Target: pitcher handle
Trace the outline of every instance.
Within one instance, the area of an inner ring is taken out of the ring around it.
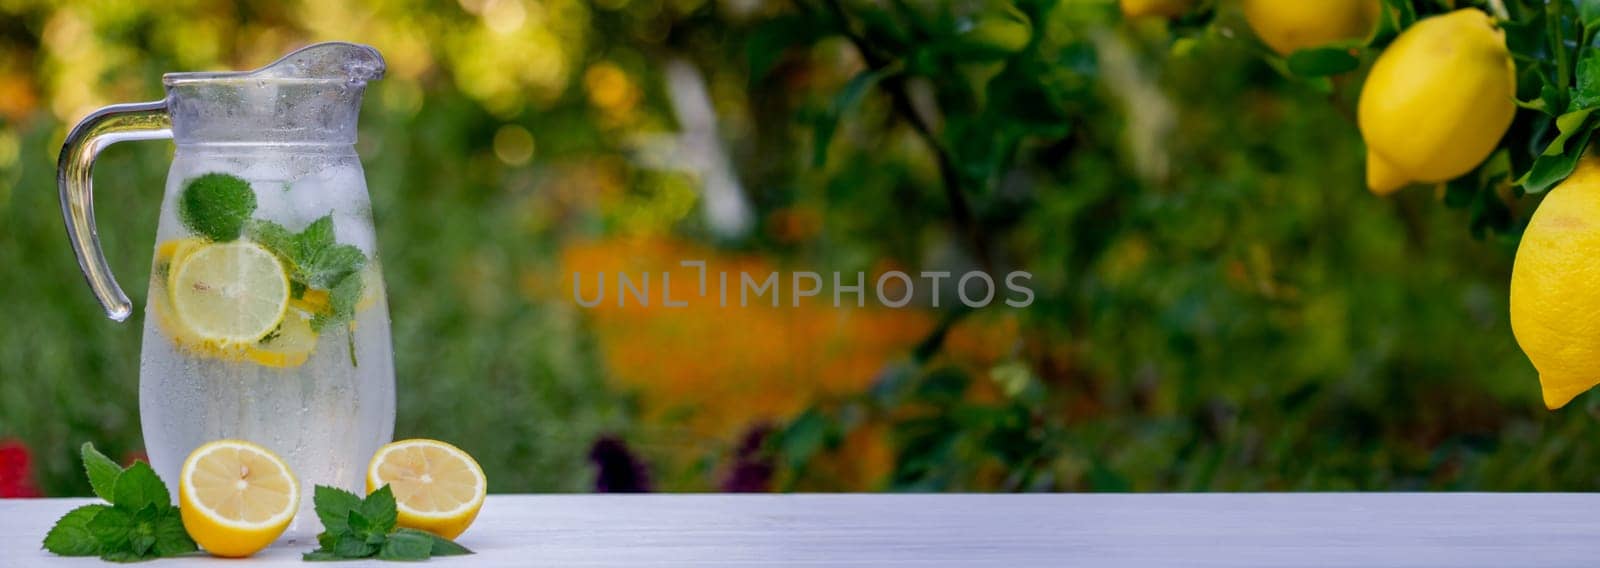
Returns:
[[[99,152],[111,144],[127,140],[167,139],[172,137],[171,124],[166,101],[159,101],[108,106],[92,113],[77,124],[66,137],[59,157],[57,175],[61,206],[70,242],[88,284],[110,318],[119,322],[125,320],[132,312],[130,301],[116,281],[105,258],[98,236],[93,209],[92,172],[94,162]]]

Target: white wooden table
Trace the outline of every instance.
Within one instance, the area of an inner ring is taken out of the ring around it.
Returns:
[[[826,495],[492,495],[475,525],[458,541],[479,553],[473,556],[433,560],[440,566],[697,566],[720,565],[859,566],[1587,566],[1600,565],[1600,494],[1316,494]],[[85,499],[0,500],[0,566],[100,566],[99,560],[58,558],[40,550],[40,541],[54,519]],[[202,556],[158,561],[156,565],[240,567],[254,565],[301,566],[299,555],[313,544],[281,542],[248,561],[223,561]]]

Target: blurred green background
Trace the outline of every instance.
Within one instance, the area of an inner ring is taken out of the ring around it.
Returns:
[[[52,176],[61,141],[71,124],[102,104],[160,99],[162,72],[254,68],[310,41],[345,40],[375,45],[389,60],[389,75],[368,89],[359,145],[372,195],[392,312],[399,397],[397,436],[451,440],[478,457],[497,492],[616,490],[1024,491],[1387,490],[1592,490],[1600,476],[1596,398],[1550,413],[1508,327],[1506,289],[1516,234],[1473,235],[1467,212],[1447,207],[1436,188],[1414,188],[1385,201],[1362,189],[1362,146],[1352,119],[1360,71],[1321,86],[1284,78],[1263,61],[1249,31],[1224,9],[1222,33],[1177,41],[1166,21],[1124,22],[1113,1],[731,0],[190,1],[0,0],[0,382],[0,435],[12,480],[47,496],[87,495],[74,448],[90,440],[114,457],[142,452],[136,403],[141,314],[124,325],[103,318],[65,242]],[[579,308],[569,296],[573,271],[675,271],[681,258],[732,271],[1030,270],[1037,299],[1030,308],[833,308],[820,302],[774,309]],[[171,143],[113,145],[96,168],[100,232],[121,282],[145,282]]]

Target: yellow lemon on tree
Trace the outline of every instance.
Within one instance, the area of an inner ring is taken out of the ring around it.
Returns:
[[[1120,0],[1120,9],[1126,18],[1156,17],[1177,17],[1191,9],[1195,3],[1194,0]]]
[[[487,485],[485,474],[477,462],[464,451],[448,443],[425,439],[411,439],[394,442],[379,449],[370,462],[367,474],[367,490],[370,494],[386,485],[390,486],[396,501],[399,526],[427,531],[453,540],[467,529],[476,518],[485,500]]]
[[[1368,147],[1367,184],[1374,193],[1385,196],[1412,182],[1434,183],[1449,180],[1469,172],[1490,155],[1513,121],[1516,83],[1515,68],[1504,41],[1504,34],[1483,11],[1471,8],[1423,19],[1403,32],[1377,59],[1362,89],[1358,109],[1359,128]]]
[[[1268,46],[1278,53],[1286,56],[1297,50],[1320,46],[1343,40],[1364,38],[1370,33],[1379,16],[1379,0],[1318,0],[1314,1],[1274,0],[1243,0],[1242,7],[1245,18],[1256,35]]]
[[[182,467],[179,485],[180,515],[185,529],[194,540],[210,554],[225,557],[242,557],[251,555],[267,547],[282,534],[298,510],[300,494],[298,481],[284,461],[272,452],[256,444],[239,440],[219,440],[200,446],[189,455]]]
[[[1512,274],[1510,296],[1511,325],[1516,339],[1539,373],[1544,401],[1549,409],[1557,409],[1600,382],[1600,201],[1600,158],[1592,155],[1582,158],[1573,174],[1550,191],[1532,217],[1519,245]]]

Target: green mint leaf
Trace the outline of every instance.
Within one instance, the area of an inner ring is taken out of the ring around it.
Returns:
[[[279,224],[271,221],[254,219],[246,223],[245,234],[251,239],[279,257],[293,273],[298,263],[298,246],[296,234]]]
[[[346,560],[332,551],[318,548],[320,549],[302,554],[302,560],[310,562],[321,561],[335,561]]]
[[[333,550],[335,554],[343,558],[363,558],[371,556],[379,551],[379,546],[367,542],[364,537],[359,537],[351,533],[346,533],[339,536]]]
[[[316,513],[324,528],[324,534],[336,535],[349,531],[348,520],[350,512],[362,504],[362,499],[353,493],[329,486],[317,485],[314,489],[313,499]],[[324,547],[328,547],[329,542],[322,542]]]
[[[155,537],[154,552],[157,557],[171,557],[195,552],[199,549],[196,544],[188,534],[182,523],[180,511],[177,507],[167,507],[162,512],[155,525]]]
[[[320,333],[325,329],[348,322],[354,318],[355,306],[360,302],[365,282],[360,273],[351,273],[347,275],[330,290],[328,307],[314,316],[312,322],[313,331]]]
[[[426,535],[407,532],[396,532],[385,542],[378,556],[379,560],[406,561],[427,560],[431,555],[433,539]]]
[[[325,531],[317,535],[317,540],[320,548],[323,549],[332,550],[337,541],[338,534],[344,534],[344,532],[337,533],[331,532],[325,530]]]
[[[359,509],[350,511],[347,521],[348,529],[348,534],[364,539],[373,534],[384,534],[384,531],[378,531],[374,530],[373,524]]]
[[[430,539],[432,544],[431,551],[431,556],[450,556],[474,554],[471,550],[442,536],[425,531],[409,528],[401,528],[396,531],[396,535],[404,533],[424,536]]]
[[[117,479],[123,472],[123,468],[102,454],[89,442],[85,442],[82,446],[80,451],[87,475],[94,493],[102,499],[114,503],[114,489]]]
[[[105,553],[100,557],[104,560],[113,562],[126,563],[138,562],[150,559],[146,556],[129,550],[118,550]]]
[[[221,173],[208,173],[188,181],[179,198],[179,216],[184,226],[194,233],[219,242],[233,241],[240,236],[246,221],[256,209],[256,198],[247,181],[232,175]]]
[[[133,514],[121,508],[111,507],[99,511],[88,523],[87,527],[98,543],[102,556],[129,549],[130,528],[133,523]]]
[[[367,258],[359,249],[351,245],[335,244],[323,248],[308,258],[307,262],[300,266],[300,272],[308,286],[316,288],[332,289],[344,279],[360,270],[366,264]]]
[[[99,542],[88,528],[89,523],[99,512],[110,508],[106,505],[92,504],[76,508],[61,517],[47,534],[43,542],[43,547],[52,553],[64,556],[94,556],[99,554]]]
[[[370,521],[371,528],[376,532],[386,534],[393,531],[397,523],[397,513],[396,504],[391,487],[385,483],[383,487],[367,496],[361,506],[360,511],[365,518]]]
[[[166,504],[150,504],[142,508],[132,516],[133,523],[129,528],[129,543],[132,551],[138,555],[143,556],[153,553],[152,549],[157,542],[156,529],[162,510],[171,507]]]
[[[314,221],[299,233],[296,238],[296,260],[297,264],[306,264],[324,249],[332,245],[335,239],[332,215],[328,214]]]
[[[149,464],[139,461],[132,465],[119,476],[115,485],[113,502],[116,508],[132,512],[137,512],[151,505],[166,507],[171,505],[170,493]]]

